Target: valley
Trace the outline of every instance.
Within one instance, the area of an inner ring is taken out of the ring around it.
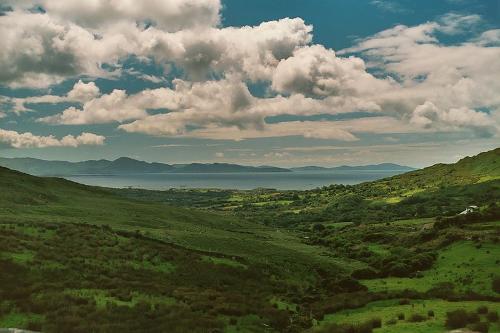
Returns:
[[[498,149],[449,165],[440,165],[378,181],[351,186],[333,185],[309,191],[256,190],[252,191],[211,190],[185,190],[151,191],[132,189],[119,190],[85,186],[57,178],[41,178],[2,168],[0,177],[0,327],[14,327],[45,332],[139,332],[184,332],[188,329],[194,332],[357,332],[361,333],[438,332],[466,327],[479,332],[500,332],[498,317],[500,294],[499,246],[500,228],[499,197],[500,153]],[[479,205],[477,212],[459,215],[467,206]],[[456,320],[461,311],[466,311],[465,321]]]

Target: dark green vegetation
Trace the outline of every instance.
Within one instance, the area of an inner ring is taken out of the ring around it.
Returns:
[[[199,163],[185,164],[178,164],[150,163],[125,157],[121,157],[113,161],[105,160],[93,160],[78,162],[56,161],[49,161],[31,158],[0,158],[0,165],[15,170],[35,175],[44,176],[59,176],[91,174],[104,175],[139,174],[164,173],[229,173],[252,172],[291,172],[291,170],[276,167],[264,166],[254,167],[223,163],[203,164]]]
[[[50,332],[268,332],[431,333],[466,327],[478,332],[500,332],[498,321],[500,294],[500,222],[499,205],[500,149],[450,165],[440,165],[384,180],[353,186],[332,186],[305,192],[264,190],[256,191],[119,191],[85,186],[54,178],[38,178],[0,167],[0,327],[15,327]],[[454,216],[471,204],[479,206],[478,210],[466,215]]]
[[[277,328],[288,325],[288,313],[274,308],[268,300],[268,295],[282,292],[282,287],[271,279],[261,267],[241,263],[235,259],[209,253],[188,250],[162,242],[145,238],[135,233],[117,232],[106,226],[100,227],[81,224],[27,224],[4,224],[1,229],[0,248],[4,256],[0,263],[2,273],[0,277],[2,305],[2,323],[51,332],[176,332],[221,330],[229,324],[231,318],[239,318],[240,325],[251,327],[264,323]]]

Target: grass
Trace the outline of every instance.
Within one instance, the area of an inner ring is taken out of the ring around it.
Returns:
[[[263,227],[252,228],[242,227],[237,231],[233,229],[227,230],[207,230],[200,226],[200,231],[196,232],[181,230],[169,232],[167,237],[184,246],[210,252],[243,258],[249,262],[262,264],[272,267],[276,270],[281,271],[283,276],[286,276],[289,281],[299,285],[307,285],[313,282],[310,272],[313,267],[322,267],[327,270],[342,268],[348,270],[357,267],[358,263],[333,256],[320,247],[308,245],[302,242],[294,232]]]
[[[412,226],[416,226],[430,224],[434,223],[435,219],[433,218],[420,218],[418,219],[412,219],[400,220],[392,222],[390,223],[394,225]]]
[[[353,223],[351,222],[338,222],[334,223],[328,223],[324,225],[330,228],[337,229],[342,228],[344,227],[353,225]]]
[[[176,303],[175,298],[162,296],[147,295],[142,293],[135,292],[131,293],[131,300],[127,301],[121,300],[116,297],[109,295],[108,290],[90,289],[66,289],[63,293],[70,295],[88,299],[93,299],[96,303],[97,307],[102,309],[109,303],[113,303],[117,305],[122,306],[132,307],[136,305],[141,301],[147,302],[153,304],[160,304],[171,305]]]
[[[39,321],[43,320],[43,316],[38,315],[34,314],[19,313],[14,311],[0,317],[0,327],[5,328],[11,328],[24,327],[31,321]]]
[[[147,270],[154,271],[162,273],[169,273],[174,271],[175,269],[175,265],[171,263],[163,261],[155,261],[157,260],[149,261],[145,260],[143,261],[127,261],[127,265],[129,265],[138,270]]]
[[[28,263],[32,261],[33,261],[34,253],[30,251],[22,251],[24,252],[16,253],[3,253],[2,256],[4,257],[11,258],[14,262],[21,263]]]
[[[385,198],[385,202],[389,204],[393,204],[401,202],[401,200],[404,198],[400,197],[390,197],[386,199]]]
[[[363,322],[373,318],[378,318],[382,319],[382,328],[374,330],[374,333],[442,333],[447,312],[459,309],[464,309],[468,311],[475,311],[479,306],[484,305],[494,311],[500,311],[500,304],[493,302],[465,301],[459,302],[451,302],[440,300],[415,300],[407,305],[398,305],[399,300],[385,300],[370,303],[364,307],[352,310],[346,310],[330,315],[326,315],[324,320],[319,324],[322,325],[332,322],[339,323],[354,323]],[[426,317],[429,310],[434,311],[435,316],[423,322],[417,323],[411,323],[406,320],[414,313],[421,314]],[[399,313],[405,314],[405,320],[398,320],[396,324],[388,326],[387,322],[392,319],[396,319]],[[490,333],[496,333],[500,332],[500,328],[498,323],[493,323],[490,327]]]
[[[368,280],[364,280],[363,284],[367,286],[371,291],[399,291],[407,289],[424,292],[439,283],[450,282],[454,283],[457,291],[462,292],[472,291],[484,295],[496,295],[491,286],[492,277],[500,273],[497,262],[500,257],[500,248],[497,244],[487,243],[478,248],[470,241],[461,241],[453,244],[441,251],[437,260],[432,269],[422,272],[423,277],[413,278],[391,278]]]
[[[379,244],[370,244],[366,247],[372,252],[382,255],[388,255],[390,252],[387,247]]]
[[[314,267],[323,267],[327,269],[344,267],[348,268],[356,264],[331,256],[325,256],[321,248],[304,244],[299,234],[288,230],[278,230],[251,222],[241,220],[235,217],[208,212],[181,208],[154,202],[148,202],[126,199],[104,189],[85,186],[61,179],[39,178],[0,168],[0,185],[12,188],[8,196],[4,192],[0,193],[0,220],[15,223],[76,223],[108,225],[118,230],[137,231],[144,235],[180,245],[187,248],[242,258],[250,262],[269,265],[280,269],[284,267],[283,273],[298,284],[311,282],[309,271]],[[38,232],[34,226],[22,232],[34,235]],[[78,197],[78,205],[74,204],[74,199]]]
[[[296,312],[297,310],[297,304],[275,297],[274,297],[270,300],[271,304],[275,305],[277,309],[282,310],[284,310]]]
[[[225,265],[231,267],[243,269],[247,269],[249,267],[246,265],[242,264],[235,260],[225,258],[221,258],[208,256],[204,256],[203,255],[202,260],[210,262],[217,265]]]

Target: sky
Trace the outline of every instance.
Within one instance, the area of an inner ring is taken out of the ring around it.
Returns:
[[[319,165],[323,166],[356,165],[389,162],[421,167],[441,162],[447,163],[500,146],[500,0],[191,0],[0,0],[0,156],[76,161],[126,156],[142,160],[170,163],[211,162],[285,166]]]

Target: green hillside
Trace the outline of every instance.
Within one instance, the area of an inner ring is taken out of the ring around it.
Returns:
[[[418,170],[379,181],[372,184],[375,186],[385,186],[390,187],[392,193],[402,193],[398,190],[410,191],[413,190],[436,189],[447,186],[468,185],[500,179],[500,148],[479,154],[475,156],[464,158],[454,164],[439,164],[426,168]]]
[[[0,327],[14,327],[46,332],[304,332],[358,333],[441,332],[446,329],[465,327],[478,331],[499,332],[500,271],[498,265],[500,230],[498,164],[498,150],[446,166],[440,165],[384,180],[355,186],[333,186],[311,191],[164,191],[115,190],[86,186],[55,178],[39,178],[0,167]],[[480,211],[466,216],[453,217],[455,211],[471,203],[479,203]],[[450,217],[435,218],[446,208]],[[467,319],[454,323],[456,317]]]
[[[440,164],[423,169],[372,182],[355,185],[333,185],[307,191],[284,191],[268,189],[250,191],[174,189],[167,191],[119,190],[118,194],[131,198],[168,203],[178,206],[196,207],[225,213],[266,224],[297,228],[309,228],[311,224],[320,223],[324,224],[341,222],[364,223],[386,222],[403,219],[451,216],[460,212],[470,205],[479,206],[483,209],[500,203],[500,148],[471,157],[467,157],[454,164]]]
[[[106,189],[82,185],[58,178],[39,178],[0,167],[0,187],[9,191],[0,191],[0,219],[5,222],[56,223],[81,223],[95,225],[106,225],[121,230],[138,232],[152,238],[172,242],[192,249],[217,252],[229,255],[246,256],[250,259],[258,262],[269,261],[263,256],[272,254],[277,266],[293,257],[301,264],[306,263],[331,266],[335,261],[327,258],[319,257],[310,263],[310,253],[321,252],[316,248],[303,245],[294,233],[286,232],[278,232],[274,229],[226,215],[142,201],[131,200],[119,196]]]

